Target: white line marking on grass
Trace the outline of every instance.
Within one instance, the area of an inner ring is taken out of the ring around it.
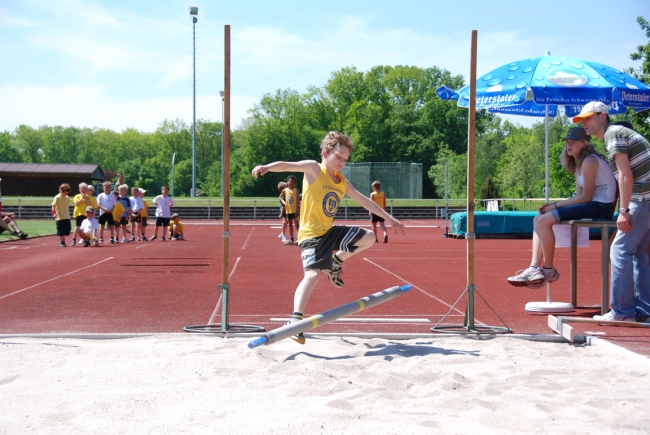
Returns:
[[[252,233],[255,229],[255,227],[253,227],[242,247],[242,249],[245,249],[246,245],[252,234]]]
[[[213,324],[215,319],[218,314],[219,308],[221,304],[223,293],[223,291],[219,298],[214,310],[208,322],[208,324]],[[241,258],[242,257],[237,257],[236,263],[235,264],[229,276],[229,281],[230,279],[234,273]]]
[[[451,309],[452,307],[451,305],[433,295],[430,294],[414,284],[411,283],[403,278],[383,267],[375,263],[367,258],[362,258],[366,261],[401,280],[406,283],[408,283],[414,288],[426,295],[441,303]],[[452,309],[461,314],[465,314],[456,308]],[[481,322],[476,321],[480,324]]]
[[[58,279],[67,276],[85,269],[90,268],[109,260],[113,259],[115,257],[110,257],[95,263],[67,273],[58,276],[39,283],[33,285],[11,293],[0,297],[2,299],[22,292],[38,286]]]

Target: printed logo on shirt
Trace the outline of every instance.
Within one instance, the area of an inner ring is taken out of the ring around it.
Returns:
[[[330,192],[325,195],[322,205],[323,213],[328,217],[333,217],[335,216],[339,206],[340,200],[339,196],[334,192]]]

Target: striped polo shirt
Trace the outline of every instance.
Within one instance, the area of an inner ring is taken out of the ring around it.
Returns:
[[[619,179],[618,169],[614,159],[614,155],[620,153],[626,153],[628,156],[633,176],[633,189],[631,200],[636,201],[646,201],[650,200],[650,144],[647,139],[633,130],[617,125],[607,124],[604,140],[608,154],[609,163],[617,180]]]

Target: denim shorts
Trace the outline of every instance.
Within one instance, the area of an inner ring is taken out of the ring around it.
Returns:
[[[556,223],[563,221],[584,219],[607,220],[613,219],[613,211],[614,205],[611,203],[604,203],[595,201],[585,203],[577,204],[558,208],[551,211]]]

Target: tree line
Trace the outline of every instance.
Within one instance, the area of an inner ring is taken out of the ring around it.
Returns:
[[[249,174],[255,165],[278,160],[320,159],[319,143],[327,131],[335,130],[350,135],[356,145],[349,162],[415,162],[423,164],[423,198],[444,198],[446,186],[451,198],[463,198],[466,193],[467,110],[437,97],[435,89],[442,84],[459,90],[464,84],[463,77],[436,67],[424,68],[409,66],[376,66],[367,71],[346,67],[332,73],[326,84],[320,87],[310,87],[304,94],[288,88],[265,95],[249,113],[249,117],[231,135],[231,195],[240,197],[274,196],[283,174],[270,174],[255,181]],[[175,153],[174,184],[176,197],[190,194],[192,171],[192,126],[178,120],[164,120],[154,132],[141,132],[131,128],[118,133],[108,129],[49,126],[33,127],[22,125],[12,131],[0,132],[0,161],[36,163],[97,163],[109,177],[122,171],[129,182],[155,192],[164,184],[172,185],[172,157]],[[475,188],[478,197],[542,197],[545,171],[544,147],[545,128],[542,120],[529,127],[515,125],[489,113],[478,111],[476,123],[476,151]],[[196,126],[196,159],[197,189],[207,196],[219,196],[221,189],[221,159],[222,123],[198,120]],[[563,146],[561,138],[571,124],[567,118],[557,117],[549,124],[551,197],[568,196],[574,189],[573,177],[561,168],[558,158]],[[650,83],[650,44],[640,45],[630,58],[643,61],[640,69],[627,71],[646,83]],[[639,132],[650,138],[648,112],[620,116],[634,123]],[[638,22],[650,39],[650,25],[640,16]],[[449,164],[449,183],[447,187],[445,167]]]

